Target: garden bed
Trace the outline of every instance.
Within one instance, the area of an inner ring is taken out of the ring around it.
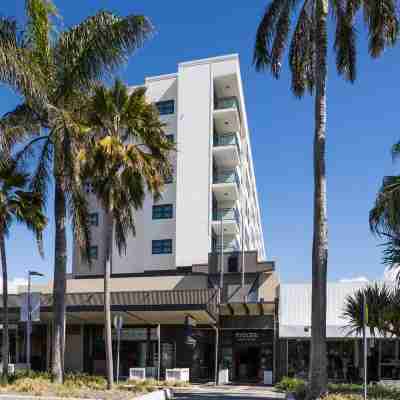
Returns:
[[[24,395],[50,397],[113,400],[129,400],[139,396],[145,394],[161,389],[177,386],[184,386],[185,384],[178,382],[174,383],[168,382],[158,382],[154,380],[136,381],[126,381],[117,385],[115,384],[113,390],[106,390],[106,381],[104,377],[81,374],[67,374],[63,385],[51,382],[50,375],[46,373],[31,373],[29,374],[20,374],[10,377],[8,384],[0,386],[0,394],[15,395]]]
[[[363,386],[359,384],[328,384],[328,394],[323,400],[363,400]],[[305,381],[300,379],[284,377],[279,383],[275,385],[276,389],[289,394],[289,393],[293,394],[296,400],[305,400],[307,389],[307,385]],[[368,399],[381,400],[400,400],[400,389],[395,387],[379,384],[372,384],[368,386]]]

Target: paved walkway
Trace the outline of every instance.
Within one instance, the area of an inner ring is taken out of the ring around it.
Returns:
[[[239,400],[246,399],[244,400],[267,399],[278,399],[280,400],[285,398],[284,394],[276,392],[271,388],[263,386],[228,385],[213,386],[203,385],[195,385],[188,388],[174,390],[174,397],[178,400],[218,400],[222,399],[229,400]]]

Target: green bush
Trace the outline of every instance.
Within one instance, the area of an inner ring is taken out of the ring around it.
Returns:
[[[361,400],[362,398],[360,395],[356,394],[345,394],[336,393],[332,394],[328,394],[328,395],[324,397],[324,400]]]
[[[352,394],[359,394],[363,392],[363,386],[359,384],[354,384],[340,383],[338,384],[328,384],[328,389],[329,393]]]
[[[284,377],[283,377],[281,381],[275,385],[275,388],[282,391],[289,393],[295,393],[299,390],[301,390],[305,388],[306,384],[304,380],[296,378]]]

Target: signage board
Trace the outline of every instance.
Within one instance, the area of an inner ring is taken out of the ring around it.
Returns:
[[[36,322],[36,321],[40,321],[40,293],[30,293],[30,299],[31,317],[31,321]],[[20,313],[20,321],[23,322],[27,322],[28,320],[28,293],[24,293],[20,295],[21,302]]]

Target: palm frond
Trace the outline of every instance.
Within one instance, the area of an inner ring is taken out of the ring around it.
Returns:
[[[257,71],[263,70],[271,65],[272,61],[272,44],[278,22],[287,0],[273,0],[267,7],[257,30],[253,58],[253,62]]]
[[[45,104],[47,97],[45,90],[45,79],[39,66],[35,61],[29,49],[21,46],[17,25],[14,20],[0,16],[0,82],[7,85],[31,102],[34,103]]]
[[[59,93],[64,95],[74,87],[86,89],[103,77],[104,73],[112,72],[127,60],[127,56],[142,46],[145,40],[151,35],[153,28],[149,20],[145,16],[132,15],[122,18],[106,11],[102,11],[88,18],[80,24],[61,35],[55,50],[56,63],[59,67],[58,78],[61,83]]]
[[[334,11],[336,18],[336,29],[334,47],[336,54],[336,64],[339,75],[343,75],[345,79],[351,82],[355,82],[356,76],[356,31],[354,25],[354,14],[356,11],[353,6],[348,6],[342,1],[336,0]]]
[[[47,69],[50,64],[51,48],[51,43],[50,41],[52,32],[54,32],[52,21],[52,17],[57,16],[57,9],[51,0],[27,0],[25,6],[27,18],[27,25],[25,34],[27,46],[32,49],[33,55],[40,64]]]
[[[400,176],[386,176],[384,179],[381,187],[376,199],[374,206],[370,212],[369,217],[370,228],[372,232],[378,235],[378,236],[400,232],[400,213],[397,211],[400,210]]]
[[[314,42],[314,27],[312,13],[309,9],[310,7],[310,1],[305,0],[295,28],[290,46],[289,55],[289,64],[292,75],[292,90],[296,97],[302,97],[307,89],[311,93],[313,92],[315,77],[315,65]]]
[[[395,0],[364,0],[364,18],[368,27],[369,37],[369,51],[372,57],[376,58],[380,56],[384,49],[389,46],[393,46],[397,41],[399,30],[399,25],[398,12]]]
[[[0,150],[11,153],[13,147],[16,143],[20,143],[33,136],[39,135],[41,131],[41,126],[43,119],[38,115],[34,111],[26,102],[17,106],[14,110],[7,113],[0,119]]]

